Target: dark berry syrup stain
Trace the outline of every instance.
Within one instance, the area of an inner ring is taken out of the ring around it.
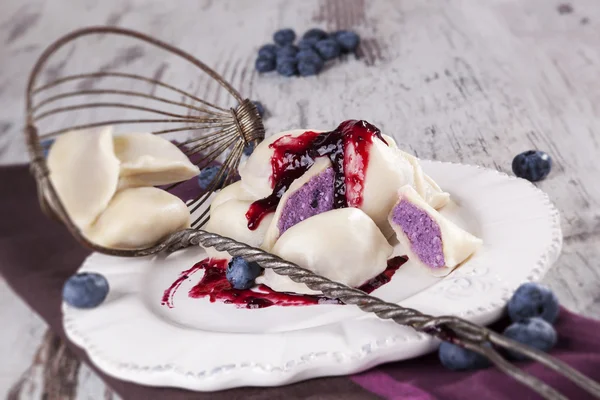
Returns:
[[[174,307],[174,295],[184,281],[200,270],[205,270],[204,275],[197,284],[189,290],[188,296],[192,298],[201,298],[208,297],[211,302],[221,302],[234,305],[238,308],[254,309],[275,306],[302,306],[320,304],[344,304],[336,299],[331,299],[321,296],[286,293],[276,292],[264,285],[257,285],[254,290],[240,290],[232,288],[226,277],[227,260],[207,258],[196,264],[191,268],[182,272],[178,278],[169,288],[164,291],[161,304],[170,308]],[[370,293],[390,281],[397,270],[409,259],[405,255],[388,260],[388,265],[385,271],[358,288],[366,293]]]
[[[292,182],[304,174],[314,163],[318,157],[328,157],[332,164],[334,172],[334,208],[358,207],[362,204],[364,181],[369,160],[369,150],[374,137],[386,143],[382,137],[379,129],[366,121],[360,120],[349,120],[343,122],[333,131],[320,133],[309,131],[295,137],[285,135],[268,146],[275,150],[271,159],[272,172],[271,183],[273,190],[272,194],[251,204],[246,216],[249,230],[255,230],[266,215],[275,211],[281,198]]]

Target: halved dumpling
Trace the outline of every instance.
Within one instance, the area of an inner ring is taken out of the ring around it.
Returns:
[[[325,277],[352,287],[357,287],[384,271],[387,266],[387,260],[394,250],[371,219],[361,210],[354,208],[343,208],[325,212],[304,220],[287,230],[277,241],[271,253]],[[290,278],[278,275],[270,269],[266,269],[263,276],[257,279],[257,283],[262,283],[279,292],[290,292],[311,294],[320,293],[310,289],[304,284],[293,282]]]
[[[421,197],[431,206],[436,209],[440,209],[448,203],[450,197],[449,193],[443,191],[435,181],[423,172],[419,159],[412,155],[401,150],[397,150],[404,158],[410,162],[413,167],[414,175],[414,187]]]
[[[143,187],[139,188],[129,188],[118,192],[111,201],[107,208],[93,225],[84,231],[85,236],[91,241],[105,247],[121,249],[138,249],[152,246],[170,234],[190,226],[190,215],[187,207],[179,198],[163,190],[152,187]]]
[[[398,192],[399,199],[389,214],[389,221],[394,230],[401,245],[403,245],[408,253],[409,258],[425,267],[433,274],[437,276],[445,276],[475,252],[482,245],[482,240],[462,229],[449,220],[432,207],[428,205],[416,191],[411,186],[404,186]]]
[[[264,217],[263,222],[254,230],[250,230],[247,225],[247,220],[245,215],[253,201],[246,200],[231,199],[220,204],[215,207],[211,207],[210,219],[204,228],[206,231],[228,237],[254,247],[260,247],[264,239],[268,227],[273,217],[272,213]],[[220,252],[213,248],[205,248],[210,257],[225,258],[231,257],[225,252]]]
[[[156,186],[169,184],[187,180],[199,174],[199,168],[190,162],[187,156],[174,144],[160,136],[149,133],[131,133],[114,137],[114,147],[116,156],[121,162],[120,178],[121,177],[120,187],[149,186]]]
[[[324,132],[319,130],[301,129],[284,131],[264,139],[254,150],[251,156],[245,161],[240,164],[238,171],[241,178],[243,187],[249,192],[258,198],[264,198],[268,196],[272,193],[273,187],[271,183],[272,171],[271,161],[274,151],[270,146],[275,141],[285,136],[290,136],[294,137],[299,136],[308,131],[319,132]]]
[[[262,247],[264,249],[268,251],[272,248],[278,238],[287,230],[298,223],[313,216],[333,209],[334,199],[334,173],[330,159],[321,157],[316,160],[312,167],[299,178],[294,181],[282,197],[275,212],[273,219],[269,225]]]
[[[80,131],[72,131],[59,136],[49,150],[47,162],[50,173],[50,178],[65,209],[76,226],[83,229],[91,225],[107,206],[117,190],[119,175],[119,160],[115,155],[113,147],[112,129],[108,127],[103,129]]]

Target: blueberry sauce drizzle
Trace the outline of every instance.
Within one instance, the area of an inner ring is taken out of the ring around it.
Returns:
[[[204,275],[197,284],[190,289],[187,295],[191,298],[199,298],[208,297],[210,302],[221,302],[234,305],[238,308],[254,309],[275,306],[302,306],[320,304],[343,304],[337,299],[332,299],[322,296],[276,292],[264,285],[259,285],[254,289],[240,290],[232,288],[226,277],[227,260],[206,258],[189,269],[182,272],[169,288],[164,291],[161,304],[170,308],[174,308],[174,295],[184,281],[188,279],[195,273],[201,270],[205,271]],[[409,259],[405,255],[388,260],[388,266],[382,273],[357,288],[369,294],[390,281],[397,270]]]
[[[320,133],[309,131],[295,137],[285,135],[268,146],[274,150],[271,160],[272,172],[271,180],[272,192],[268,197],[253,202],[246,214],[249,230],[255,230],[264,217],[276,209],[282,196],[294,181],[305,173],[314,163],[317,157],[328,157],[332,164],[334,172],[334,208],[359,207],[362,203],[362,196],[363,184],[369,159],[369,150],[374,136],[386,143],[377,127],[363,120],[348,120],[343,122],[333,131]]]

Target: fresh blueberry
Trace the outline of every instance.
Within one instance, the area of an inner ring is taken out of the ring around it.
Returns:
[[[314,38],[318,41],[324,39],[328,37],[328,35],[324,30],[317,28],[313,28],[304,33],[302,38],[305,39],[310,39]]]
[[[264,115],[265,110],[263,104],[259,101],[252,101],[252,102],[256,108],[260,116],[263,117]]]
[[[94,308],[101,304],[105,299],[109,291],[109,284],[105,277],[97,273],[89,273],[86,272],[73,275],[64,283],[62,291],[63,300],[71,306],[78,308]]]
[[[264,45],[259,49],[258,54],[259,58],[275,59],[276,57],[278,47],[276,45],[272,44],[268,44]]]
[[[278,58],[277,63],[277,72],[281,75],[288,77],[293,76],[297,74],[297,62],[295,58],[291,57],[286,57],[284,58]]]
[[[299,60],[298,65],[298,71],[301,76],[308,76],[317,75],[322,69],[324,65],[324,61],[319,58],[307,58]]]
[[[530,150],[517,155],[512,162],[512,170],[517,177],[523,178],[532,182],[536,182],[542,180],[548,176],[552,167],[552,159],[547,153],[540,151]]]
[[[198,184],[202,190],[207,190],[210,186],[212,182],[217,176],[221,168],[221,167],[217,165],[213,165],[202,169],[198,177]],[[225,174],[222,175],[220,180],[213,189],[219,189],[222,185],[225,178]]]
[[[360,39],[359,35],[352,31],[341,30],[343,31],[338,31],[333,34],[332,35],[339,45],[344,52],[351,52],[355,50],[358,46]]]
[[[557,341],[557,333],[551,324],[540,318],[532,318],[527,320],[513,323],[504,331],[504,335],[509,338],[542,351],[548,351],[554,347]],[[528,359],[526,357],[514,352],[508,351],[510,356],[515,359],[520,360]]]
[[[50,148],[53,144],[55,140],[56,139],[48,139],[43,141],[39,144],[41,145],[44,157],[45,158],[47,158],[50,150]]]
[[[272,71],[276,69],[276,63],[275,59],[269,58],[259,57],[256,61],[255,63],[255,67],[258,72],[263,73]]]
[[[489,366],[489,361],[483,356],[470,350],[465,349],[449,342],[442,342],[439,348],[438,356],[443,366],[451,370],[459,371],[460,370],[471,370],[483,368]]]
[[[323,60],[319,54],[315,50],[311,49],[302,49],[297,53],[296,58],[299,62],[303,59],[312,59],[316,60],[323,61]]]
[[[296,37],[296,36],[295,32],[291,29],[287,28],[288,29],[282,29],[275,32],[273,36],[274,42],[278,45],[283,46],[288,45],[293,43]]]
[[[298,48],[296,46],[292,45],[285,45],[287,46],[280,47],[277,51],[277,59],[281,59],[291,57],[295,57],[298,52]]]
[[[247,146],[244,147],[243,152],[244,155],[249,156],[252,154],[256,146],[254,142],[250,142]]]
[[[313,37],[309,38],[302,39],[297,43],[297,47],[302,50],[305,49],[314,49],[315,44],[320,40],[316,37]]]
[[[226,270],[226,277],[233,288],[242,290],[251,288],[254,284],[255,279],[262,273],[262,269],[258,263],[254,262],[248,262],[241,257],[233,257],[230,261]]]
[[[341,54],[341,48],[339,44],[333,39],[325,39],[316,43],[315,47],[318,52],[324,60],[329,60],[333,59],[337,57]]]
[[[554,323],[559,313],[559,303],[555,294],[547,287],[538,283],[528,282],[519,287],[512,296],[508,303],[508,313],[512,321],[516,322],[535,317],[541,318],[550,323]]]

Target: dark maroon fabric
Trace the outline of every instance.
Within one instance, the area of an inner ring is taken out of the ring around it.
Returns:
[[[100,376],[125,399],[209,399],[213,400],[254,399],[400,399],[419,400],[442,399],[534,399],[539,397],[493,368],[475,372],[450,372],[440,366],[434,354],[413,360],[388,364],[351,377],[317,379],[277,388],[244,388],[212,393],[195,393],[175,389],[146,387],[108,377],[100,372]],[[61,322],[60,293],[63,281],[75,271],[89,252],[80,247],[59,224],[46,218],[39,209],[34,182],[25,166],[0,168],[0,208],[2,215],[0,226],[0,271],[10,285],[49,325],[51,329],[66,340]],[[600,380],[600,321],[589,320],[563,310],[556,325],[559,335],[559,344],[551,353],[596,380]],[[570,399],[585,399],[590,397],[564,379],[540,366],[530,362],[521,362],[521,366],[558,389]],[[76,355],[87,361],[83,351],[70,343]]]

